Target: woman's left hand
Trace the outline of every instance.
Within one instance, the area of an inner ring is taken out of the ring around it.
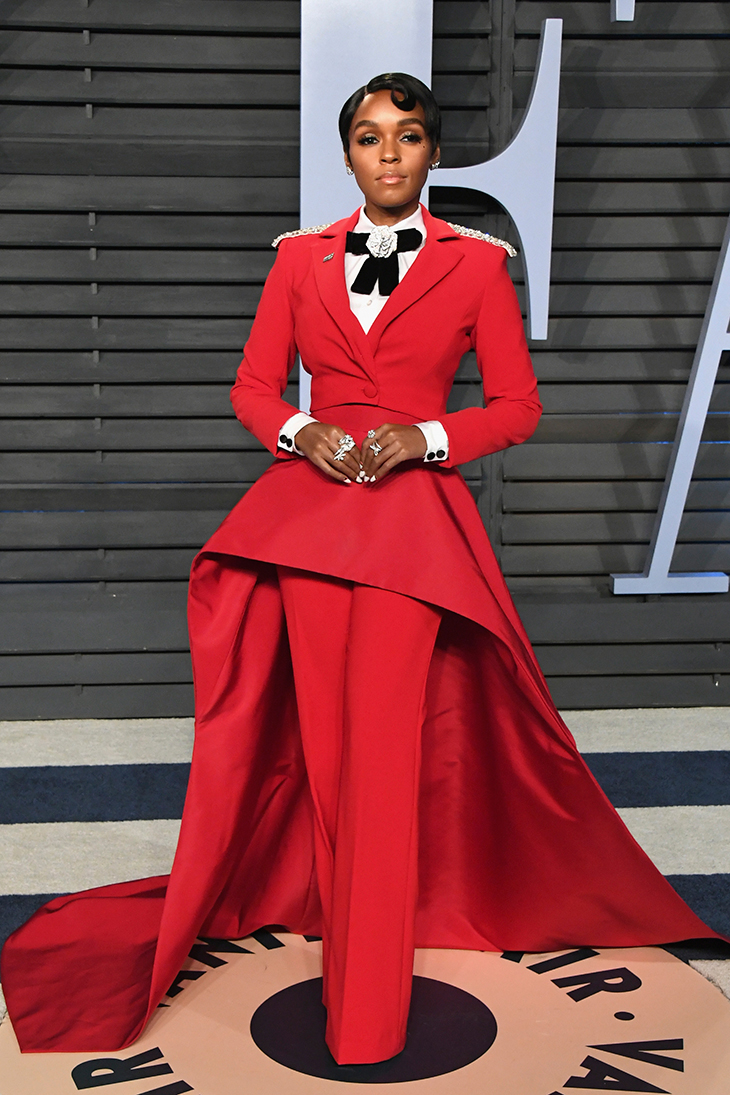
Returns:
[[[386,423],[374,431],[375,436],[365,438],[362,447],[363,476],[377,482],[403,461],[418,459],[422,460],[426,452],[426,440],[421,430],[415,425],[392,424]],[[375,454],[370,446],[376,443],[382,450]]]

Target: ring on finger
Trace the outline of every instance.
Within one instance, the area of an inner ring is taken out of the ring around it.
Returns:
[[[376,457],[382,450],[382,448],[377,441],[375,441],[369,445],[370,448],[373,452]]]
[[[354,439],[351,435],[347,434],[339,440],[339,446],[332,458],[337,461],[343,461],[346,455],[355,445]]]

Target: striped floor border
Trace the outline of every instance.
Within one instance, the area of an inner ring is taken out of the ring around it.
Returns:
[[[112,882],[168,872],[172,860],[183,803],[192,745],[192,719],[51,720],[28,722],[0,722],[0,941],[52,896]],[[730,719],[726,708],[563,712],[587,762],[635,837],[689,905],[718,932],[730,936]],[[730,964],[723,949],[702,942],[686,946],[680,954],[730,996]]]

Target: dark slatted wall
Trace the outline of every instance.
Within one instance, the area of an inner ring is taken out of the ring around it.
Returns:
[[[272,255],[270,238],[298,224],[298,4],[286,0],[0,0],[0,173],[2,450],[0,718],[190,713],[191,693],[184,615],[185,578],[193,553],[271,459],[231,416],[228,390]],[[729,703],[730,597],[613,598],[606,587],[609,571],[640,570],[730,200],[729,16],[727,3],[638,2],[636,22],[611,25],[606,2],[436,0],[433,87],[445,108],[443,164],[476,162],[504,147],[527,100],[542,18],[565,18],[551,338],[533,346],[547,412],[532,443],[465,470],[557,700],[563,706]],[[675,563],[680,568],[728,569],[728,388],[718,387]],[[434,190],[432,208],[439,214],[509,236],[507,218],[466,194]],[[451,407],[479,400],[474,362],[466,359]]]
[[[186,714],[192,707],[184,609],[186,576],[195,551],[271,459],[233,418],[227,395],[264,279],[273,261],[270,239],[298,224],[299,7],[288,0],[94,0],[8,0],[0,4],[2,183],[0,190],[2,395],[2,602],[1,717]]]
[[[532,441],[492,461],[488,524],[510,584],[558,703],[567,707],[730,704],[730,596],[614,597],[608,591],[608,573],[641,570],[730,203],[730,4],[637,2],[635,22],[610,24],[608,2],[501,2],[501,50],[494,42],[492,87],[500,89],[502,118],[511,116],[510,133],[526,104],[535,64],[541,19],[563,17],[564,34],[550,339],[532,346],[546,413]],[[674,561],[677,570],[730,570],[730,368],[721,369]],[[464,202],[464,217],[476,227],[498,223]],[[456,217],[459,196],[444,194],[441,201]],[[503,127],[491,152],[499,151],[506,139]]]

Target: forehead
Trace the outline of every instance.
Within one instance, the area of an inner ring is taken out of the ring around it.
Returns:
[[[416,102],[411,110],[406,112],[400,109],[392,102],[391,91],[386,89],[365,95],[353,118],[352,125],[357,125],[360,121],[368,120],[382,124],[399,124],[407,118],[417,118],[425,122],[425,115],[422,105]]]

